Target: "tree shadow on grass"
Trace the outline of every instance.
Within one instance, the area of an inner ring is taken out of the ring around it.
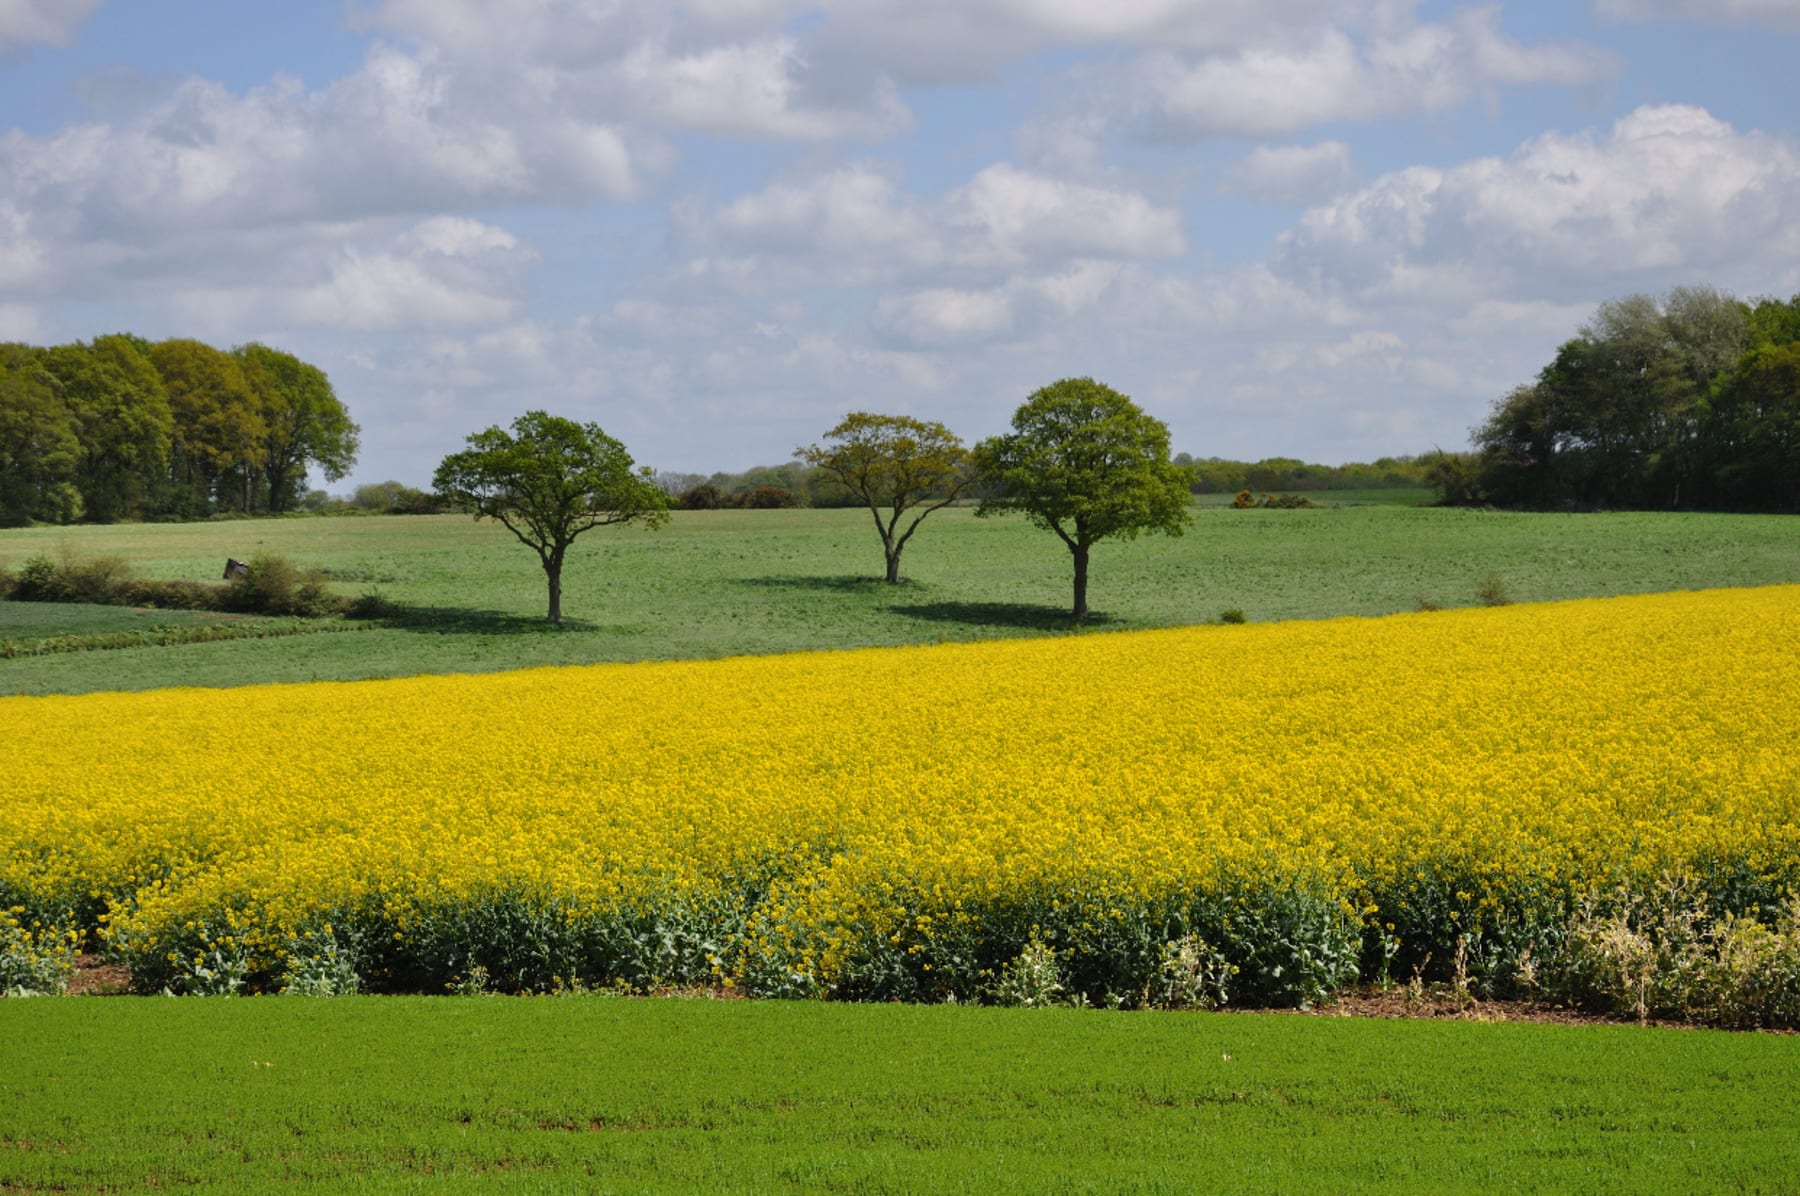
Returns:
[[[844,593],[872,593],[887,589],[898,589],[912,584],[904,578],[898,587],[890,587],[882,578],[865,575],[849,576],[771,576],[738,579],[734,584],[763,588],[780,588],[811,591],[832,591]]]
[[[459,635],[547,635],[565,632],[614,630],[609,627],[565,616],[560,627],[549,623],[543,616],[527,616],[501,611],[438,607],[402,607],[378,619],[379,625],[385,628],[428,634]]]
[[[888,605],[885,609],[892,613],[924,621],[960,624],[979,627],[999,627],[1056,632],[1066,632],[1081,628],[1105,627],[1119,621],[1103,612],[1090,612],[1085,621],[1077,623],[1067,608],[1021,603],[978,603],[943,601],[926,603],[904,603]]]

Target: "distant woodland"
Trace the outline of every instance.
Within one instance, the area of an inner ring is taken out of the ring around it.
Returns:
[[[322,370],[278,349],[252,343],[225,352],[189,338],[152,342],[124,333],[49,348],[0,343],[0,523],[194,519],[225,513],[277,514],[299,507],[309,470],[317,467],[328,481],[345,477],[355,461],[359,432]]]
[[[1445,501],[1546,510],[1615,509],[1691,509],[1800,513],[1800,297],[1743,302],[1711,288],[1678,288],[1660,299],[1639,294],[1606,302],[1530,381],[1501,398],[1473,434],[1473,451],[1434,461],[1433,478]]]

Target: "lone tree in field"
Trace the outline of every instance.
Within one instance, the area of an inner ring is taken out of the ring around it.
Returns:
[[[957,499],[971,484],[970,455],[960,439],[941,423],[925,422],[909,417],[852,412],[825,435],[826,445],[797,448],[796,455],[848,489],[869,508],[884,546],[887,583],[899,584],[901,552],[926,516]],[[909,509],[917,512],[902,532],[899,525]]]
[[[1020,512],[1034,525],[1056,533],[1074,557],[1073,618],[1083,620],[1088,615],[1087,588],[1090,548],[1108,537],[1134,538],[1145,530],[1179,536],[1189,521],[1187,473],[1170,461],[1167,425],[1143,412],[1129,398],[1087,377],[1058,381],[1033,393],[1012,417],[1012,433],[983,440],[974,449],[976,468],[991,493],[981,502],[977,515]]]
[[[594,424],[582,424],[534,410],[513,421],[511,433],[496,426],[467,437],[468,449],[445,457],[434,474],[433,487],[454,506],[502,522],[517,538],[538,553],[548,584],[548,622],[561,623],[561,574],[568,547],[581,533],[596,527],[637,522],[653,528],[668,520],[668,499],[648,468],[635,469],[627,449]]]

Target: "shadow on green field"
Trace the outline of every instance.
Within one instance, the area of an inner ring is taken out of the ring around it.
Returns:
[[[923,621],[964,624],[969,626],[998,627],[1059,632],[1066,632],[1078,627],[1099,627],[1117,624],[1118,620],[1102,612],[1090,612],[1084,623],[1077,624],[1067,609],[1026,603],[941,602],[891,604],[884,608],[888,612]]]
[[[565,616],[560,626],[552,625],[543,616],[524,616],[500,611],[445,607],[402,607],[381,618],[379,622],[385,628],[429,634],[456,635],[540,635],[603,630],[600,624]]]
[[[847,593],[871,593],[887,587],[887,583],[882,578],[865,575],[848,576],[769,576],[737,579],[736,584],[761,588],[778,588],[817,591],[833,591]],[[912,584],[903,579],[900,586]]]

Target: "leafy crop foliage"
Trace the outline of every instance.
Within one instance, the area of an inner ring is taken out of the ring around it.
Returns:
[[[1724,971],[1791,941],[1785,898],[1800,878],[1800,689],[1792,683],[1800,587],[1772,587],[1337,620],[717,661],[548,669],[497,675],[0,700],[13,766],[0,775],[0,903],[40,937],[75,929],[105,946],[147,991],[444,991],[479,977],[495,991],[727,982],[756,994],[938,1002],[1050,997],[1098,1005],[1307,1003],[1357,978],[1458,972],[1480,992],[1563,989],[1595,1002],[1636,1000],[1602,941],[1608,916],[1655,942],[1660,924],[1617,898],[1683,876],[1690,927]],[[1790,996],[1716,1001],[1732,1020],[1781,1021]]]

